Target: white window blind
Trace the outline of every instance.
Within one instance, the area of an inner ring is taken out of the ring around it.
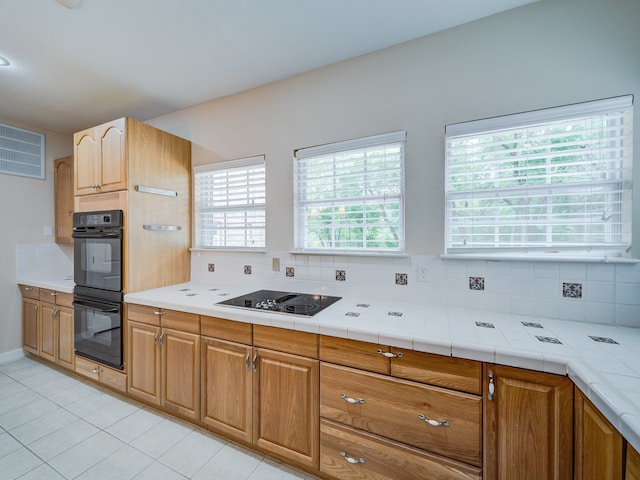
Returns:
[[[39,133],[33,132],[8,125],[0,124],[0,173],[44,179],[45,177],[45,136]]]
[[[261,249],[265,248],[265,206],[266,202],[265,185],[265,160],[263,156],[249,158],[194,167],[195,177],[195,212],[196,236],[195,247],[200,248]]]
[[[296,214],[296,248],[303,251],[388,252],[401,252],[404,248],[404,148],[406,133],[402,131],[297,150],[295,154]]]
[[[631,244],[631,219],[633,120],[632,95],[605,100],[446,126],[446,180],[445,243],[447,253],[480,253],[506,251],[526,252],[539,251],[566,253],[597,251],[610,256],[622,255]]]

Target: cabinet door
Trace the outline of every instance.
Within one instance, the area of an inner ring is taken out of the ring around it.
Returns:
[[[75,195],[84,195],[96,193],[96,186],[99,182],[99,158],[98,145],[96,142],[95,129],[91,128],[74,134],[74,173]]]
[[[130,321],[128,329],[128,354],[129,358],[128,375],[128,392],[151,403],[160,404],[160,371],[161,365],[160,350],[157,346],[161,331],[157,327]]]
[[[571,381],[566,377],[495,365],[485,365],[484,400],[484,480],[570,480],[573,474],[572,469],[573,386]],[[495,388],[491,399],[489,393],[490,377]]]
[[[575,420],[574,429],[575,439],[575,480],[623,480],[623,440],[621,435],[611,424],[584,395],[581,391],[575,388],[575,408],[574,412]]]
[[[54,165],[54,193],[55,215],[55,241],[58,243],[73,244],[72,231],[73,215],[74,207],[73,156],[67,157],[55,160]]]
[[[33,354],[38,354],[38,317],[40,305],[39,301],[29,298],[23,298],[23,348]]]
[[[254,442],[260,447],[275,454],[313,468],[319,468],[319,361],[264,349],[257,349],[256,368],[254,375]]]
[[[169,329],[163,329],[159,340],[159,344],[162,354],[162,402],[164,407],[182,415],[197,420],[200,416],[200,336],[195,334],[182,332]]]
[[[626,465],[625,480],[640,480],[640,454],[629,444],[627,444]]]
[[[64,307],[58,307],[58,343],[57,347],[58,351],[58,356],[57,361],[60,365],[70,369],[74,369],[74,361],[75,357],[74,352],[74,313],[73,309]]]
[[[122,118],[103,125],[96,128],[99,147],[100,183],[100,192],[109,192],[127,189],[126,176],[125,130],[125,120]]]
[[[252,348],[247,345],[203,337],[202,362],[202,421],[206,424],[234,437],[247,442],[252,442],[252,369],[251,362]]]
[[[58,331],[57,321],[58,307],[52,304],[45,303],[41,303],[40,322],[40,336],[39,353],[42,358],[55,362],[57,350],[56,346],[57,342],[57,329]]]

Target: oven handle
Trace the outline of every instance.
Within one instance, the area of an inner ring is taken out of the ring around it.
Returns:
[[[84,300],[74,300],[72,303],[73,306],[95,308],[93,309],[99,310],[106,313],[120,313],[120,306],[113,307],[109,304],[99,302]]]
[[[116,232],[93,232],[75,231],[71,234],[73,238],[119,238],[122,236],[120,231]]]

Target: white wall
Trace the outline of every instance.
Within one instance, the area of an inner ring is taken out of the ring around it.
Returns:
[[[1,123],[45,134],[46,160],[45,180],[0,174],[0,203],[2,207],[0,217],[1,232],[0,237],[0,305],[0,354],[22,348],[21,295],[17,286],[16,267],[17,244],[54,243],[54,236],[44,236],[44,226],[54,226],[53,165],[55,159],[70,155],[73,150],[72,137],[13,122],[8,119],[0,119]]]
[[[210,102],[150,120],[151,124],[192,140],[194,165],[261,154],[267,155],[267,255],[193,252],[192,279],[211,283],[285,286],[284,266],[294,266],[296,286],[379,299],[421,300],[519,314],[563,318],[573,320],[640,326],[640,265],[601,265],[522,262],[444,261],[437,256],[443,252],[443,226],[444,128],[446,124],[633,93],[637,104],[640,100],[640,0],[542,0],[537,3],[243,93]],[[292,153],[297,148],[406,129],[406,247],[409,258],[397,260],[347,257],[288,255],[293,246]],[[640,109],[636,108],[634,184],[640,187]],[[634,256],[640,259],[640,194],[634,200]],[[583,299],[569,299],[562,296],[562,283],[582,283]],[[485,277],[485,292],[469,291],[468,276]],[[429,264],[429,283],[416,282],[417,264]],[[409,286],[395,285],[395,273],[408,273]],[[271,272],[271,258],[277,256],[283,261],[281,272]],[[347,270],[347,282],[336,282],[335,269]],[[252,276],[243,275],[243,265],[252,265]],[[209,273],[206,264],[214,263],[217,271]]]

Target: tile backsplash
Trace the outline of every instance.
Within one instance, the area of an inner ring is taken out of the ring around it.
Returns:
[[[16,275],[18,279],[25,278],[61,278],[73,276],[73,246],[61,246],[55,243],[38,243],[34,244],[16,244]]]
[[[358,301],[425,303],[518,315],[640,327],[640,264],[533,262],[442,259],[438,256],[411,256],[396,258],[294,255],[283,252],[270,252],[266,254],[251,254],[193,251],[192,257],[191,281],[222,285],[282,289],[291,289],[291,280],[295,280],[295,288],[303,291],[354,297]],[[272,271],[272,258],[280,258],[288,267],[283,271]],[[213,261],[216,265],[215,273],[207,272],[207,265]],[[252,267],[252,275],[243,275],[243,265]],[[421,280],[417,279],[420,268]]]

